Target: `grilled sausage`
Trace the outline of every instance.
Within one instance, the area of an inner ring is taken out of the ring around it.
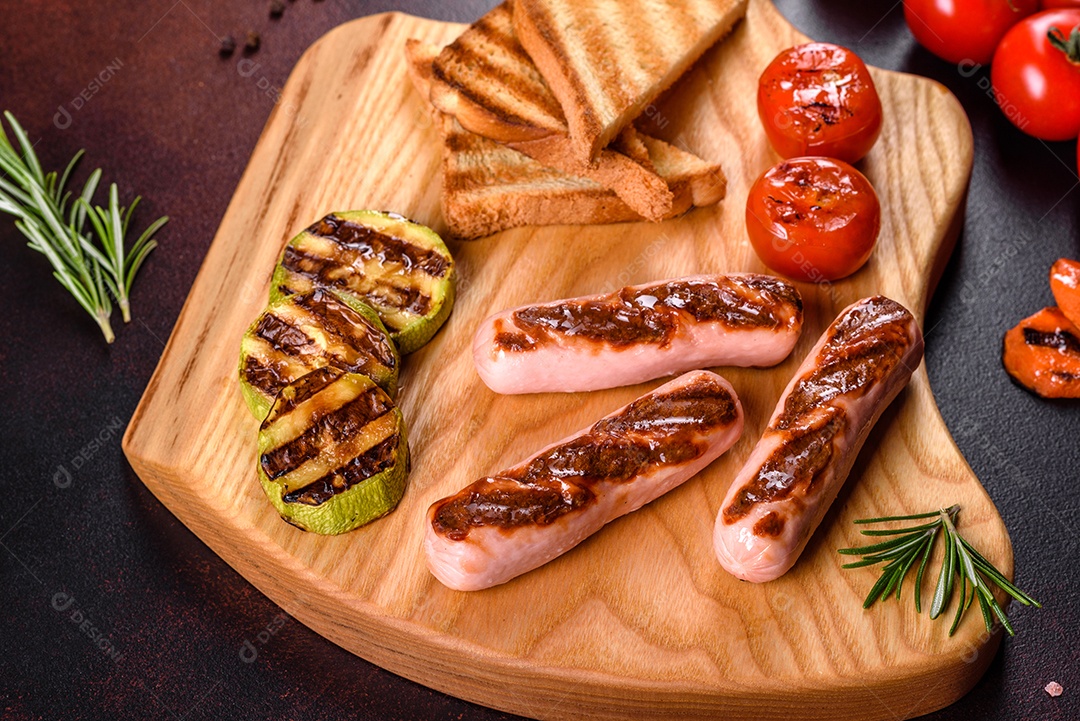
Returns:
[[[695,276],[628,287],[609,294],[589,296],[521,307],[496,314],[483,321],[473,341],[474,362],[483,381],[497,393],[575,392],[629,385],[693,369],[720,366],[769,366],[780,362],[791,352],[802,328],[802,301],[797,289],[779,279],[761,274]]]
[[[722,567],[743,580],[762,582],[776,579],[792,567],[843,484],[862,445],[879,416],[906,384],[923,357],[923,338],[917,323],[907,308],[887,298],[878,295],[858,301],[844,310],[821,337],[788,385],[762,437],[728,491],[714,526],[714,547]]]
[[[613,519],[632,512],[692,477],[733,445],[741,434],[743,416],[740,402],[728,381],[706,370],[686,374],[654,390],[584,430],[545,449],[516,466],[480,480],[433,504],[428,510],[425,547],[429,568],[442,583],[455,590],[478,590],[501,584],[565,553]]]

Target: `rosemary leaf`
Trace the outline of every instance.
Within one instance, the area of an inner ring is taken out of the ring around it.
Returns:
[[[926,546],[928,545],[930,537],[926,537],[913,551],[903,567],[900,571],[899,576],[899,580],[896,586],[896,599],[900,599],[904,579],[907,575],[911,567],[915,561],[921,555],[925,556]]]
[[[922,594],[922,583],[925,570],[927,565],[940,528],[940,527],[934,529],[924,549],[922,559],[916,576],[915,599],[916,612],[921,614],[922,608],[921,600]]]
[[[862,555],[875,554],[879,555],[886,552],[895,551],[913,542],[910,536],[904,536],[880,543],[854,548],[840,549],[839,552],[848,555]]]
[[[952,571],[954,555],[953,551],[954,545],[951,537],[946,533],[946,549],[930,609],[930,619],[936,619],[941,614],[948,603],[952,588]]]
[[[861,530],[860,533],[866,536],[885,536],[903,534],[937,528],[939,524],[936,520],[935,522],[907,528],[878,530]]]
[[[967,583],[962,581],[960,585],[961,591],[960,601],[957,606],[957,608],[952,625],[950,627],[949,636],[953,636],[965,611],[967,606]],[[974,596],[974,589],[972,589],[972,596]]]
[[[883,517],[855,520],[854,524],[869,524],[886,522],[910,520],[915,520],[933,517],[939,515],[939,511],[903,516]]]
[[[860,530],[861,535],[874,537],[889,536],[889,540],[865,546],[838,549],[840,554],[861,556],[860,560],[844,564],[841,568],[856,568],[885,563],[864,602],[864,608],[870,608],[876,601],[885,601],[891,595],[901,598],[904,581],[918,559],[914,595],[916,613],[921,613],[922,581],[939,535],[944,535],[945,543],[940,572],[936,582],[929,612],[932,620],[940,617],[953,599],[955,586],[959,586],[959,598],[949,630],[950,637],[955,633],[967,611],[977,600],[986,630],[991,633],[999,622],[1006,632],[1013,636],[1014,629],[994,595],[992,586],[996,586],[1022,604],[1041,607],[1037,601],[1012,583],[965,539],[956,528],[961,506],[955,505],[932,512],[902,516],[857,520],[856,524],[900,522],[932,518],[936,519],[919,525],[886,529]]]

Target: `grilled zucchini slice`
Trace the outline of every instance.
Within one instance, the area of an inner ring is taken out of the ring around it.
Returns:
[[[353,299],[322,288],[317,288],[309,292],[289,296],[271,304],[248,329],[242,340],[239,370],[242,392],[251,410],[259,420],[263,419],[281,389],[313,370],[328,366],[369,376],[392,397],[396,392],[400,363],[398,353],[379,317],[371,308]]]
[[[313,371],[281,389],[258,433],[258,474],[265,493],[284,520],[304,530],[331,535],[347,532],[393,511],[404,493],[408,468],[408,449],[404,419],[389,396],[367,376],[328,367]]]
[[[317,287],[326,287],[370,305],[379,315],[402,355],[409,354],[428,342],[450,314],[455,296],[455,268],[449,250],[438,235],[428,228],[391,213],[364,210],[332,213],[299,234],[286,245],[271,281],[271,301],[295,293],[306,293]]]

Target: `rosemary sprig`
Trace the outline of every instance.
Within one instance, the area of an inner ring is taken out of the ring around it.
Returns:
[[[120,305],[124,321],[130,321],[129,297],[132,280],[147,255],[157,245],[152,237],[168,219],[164,217],[152,223],[128,252],[124,251],[124,240],[138,197],[127,210],[119,206],[117,187],[112,183],[107,209],[90,205],[101,178],[100,168],[92,172],[77,197],[65,189],[72,172],[85,151],[79,150],[59,177],[55,171],[45,174],[24,130],[11,113],[5,112],[15,144],[9,137],[0,122],[0,211],[14,216],[16,228],[29,240],[29,247],[45,255],[53,268],[53,275],[97,323],[108,343],[115,339],[110,320],[112,309],[110,294]],[[91,220],[92,230],[86,230],[86,218]]]
[[[865,609],[893,594],[899,600],[904,579],[918,560],[914,592],[916,612],[921,613],[922,579],[939,534],[944,535],[945,549],[941,569],[935,586],[930,608],[930,619],[937,619],[949,605],[957,584],[960,589],[960,600],[948,635],[954,634],[965,612],[977,599],[987,631],[992,632],[995,617],[1011,636],[1015,631],[992,593],[991,584],[995,585],[1022,604],[1042,607],[1039,603],[1012,583],[974,548],[955,528],[961,506],[954,506],[920,514],[855,520],[855,524],[873,524],[933,519],[929,522],[900,528],[861,530],[865,536],[890,538],[881,542],[859,547],[839,549],[840,554],[862,556],[861,560],[846,564],[842,568],[855,568],[884,563],[880,577],[871,589],[863,604]]]
[[[158,245],[151,237],[168,221],[168,217],[162,217],[153,222],[125,255],[125,238],[132,214],[142,197],[137,196],[128,208],[119,206],[117,185],[110,184],[108,207],[92,206],[82,197],[77,200],[89,218],[104,249],[104,253],[89,243],[86,249],[105,271],[105,280],[111,293],[117,300],[125,323],[131,320],[129,300],[131,286],[135,275],[147,256]]]

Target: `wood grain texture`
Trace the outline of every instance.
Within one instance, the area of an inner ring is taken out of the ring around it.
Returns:
[[[757,75],[779,49],[803,40],[765,0],[752,0],[747,19],[651,112],[662,135],[690,151],[723,162],[730,186],[726,201],[666,223],[514,230],[473,243],[450,243],[461,272],[457,308],[439,336],[405,361],[400,402],[409,428],[414,463],[409,487],[397,512],[341,538],[305,534],[281,521],[260,490],[255,471],[256,422],[245,409],[234,373],[240,336],[265,303],[272,264],[286,239],[329,211],[359,208],[391,209],[443,230],[439,204],[439,146],[427,112],[406,79],[402,48],[406,37],[448,42],[461,28],[393,13],[357,20],[327,34],[298,63],[250,161],[162,357],[124,438],[125,453],[146,485],[217,553],[292,615],[336,643],[390,670],[459,697],[537,718],[895,719],[941,708],[967,691],[987,668],[1001,636],[986,636],[976,612],[949,639],[946,622],[914,615],[909,594],[864,613],[860,602],[877,576],[871,568],[842,572],[835,549],[858,542],[852,519],[963,504],[962,529],[1008,576],[1012,572],[1012,548],[997,512],[953,443],[938,413],[924,367],[874,430],[842,494],[792,572],[764,586],[742,583],[725,573],[712,555],[712,524],[728,484],[747,457],[790,375],[840,307],[877,291],[905,303],[920,319],[958,233],[972,158],[971,130],[958,103],[943,87],[927,80],[874,69],[886,113],[882,139],[861,166],[880,193],[884,214],[881,240],[868,266],[850,279],[827,286],[800,285],[808,306],[805,332],[791,358],[772,370],[718,369],[734,384],[746,408],[746,433],[729,453],[679,489],[609,526],[565,556],[504,586],[474,594],[449,591],[428,574],[422,557],[423,513],[431,502],[588,424],[662,382],[586,394],[501,397],[485,389],[472,367],[469,342],[481,317],[506,307],[690,273],[764,270],[745,238],[743,212],[747,188],[774,160],[753,105]]]

